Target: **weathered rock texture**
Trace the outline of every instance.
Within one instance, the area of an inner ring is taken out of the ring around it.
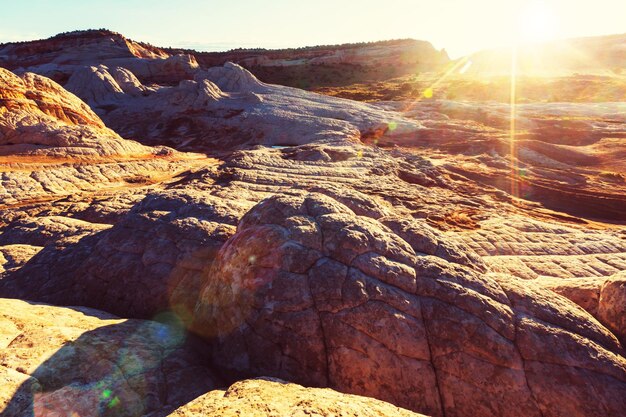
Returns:
[[[75,70],[95,63],[129,68],[146,82],[177,82],[182,77],[189,77],[198,66],[194,58],[184,54],[175,56],[160,49],[146,44],[130,40],[117,33],[108,31],[80,31],[59,35],[46,40],[23,43],[0,45],[0,65],[12,71],[21,72],[29,71],[36,72],[64,84]]]
[[[598,304],[598,313],[599,319],[621,339],[624,344],[626,341],[626,272],[622,272],[610,278],[602,285],[600,292],[600,296]]]
[[[21,78],[0,67],[0,110],[2,114],[0,121],[0,156],[13,155],[75,157],[97,157],[146,156],[155,152],[135,142],[122,140],[116,133],[107,128],[85,103],[49,79],[32,73],[27,73]]]
[[[164,415],[209,390],[219,386],[219,381],[196,350],[196,342],[189,340],[178,322],[171,320],[169,324],[135,320],[123,320],[102,312],[85,308],[61,308],[15,300],[0,299],[0,379],[2,387],[0,391],[0,414],[5,417],[74,415],[131,416],[142,416],[155,412]]]
[[[6,294],[64,305],[86,305],[126,316],[150,318],[162,311],[172,309],[186,317],[195,304],[201,276],[210,266],[215,253],[234,231],[234,227],[222,222],[233,221],[230,213],[220,216],[219,209],[211,205],[212,200],[198,196],[150,195],[113,227],[92,231],[83,239],[78,238],[74,243],[59,246],[61,242],[57,239],[36,256],[26,267],[2,280]],[[0,238],[11,242],[26,241],[33,244],[33,238],[19,237],[20,221],[16,221]],[[25,279],[30,273],[34,279]],[[231,208],[225,205],[222,212]]]
[[[393,135],[397,136],[421,130],[420,123],[366,104],[328,97],[292,88],[261,83],[254,75],[238,65],[227,63],[222,67],[196,71],[193,80],[183,80],[174,87],[146,87],[134,78],[126,79],[130,71],[104,66],[88,67],[75,71],[65,87],[91,105],[105,121],[123,136],[137,138],[148,144],[168,144],[182,150],[226,150],[252,144],[275,145],[296,145],[319,141],[358,141],[359,136],[375,130],[386,128],[388,122],[395,119],[397,128]]]
[[[53,231],[43,216],[35,222],[31,216],[14,220],[0,236],[0,243],[11,244],[49,245],[21,270],[6,276],[0,283],[3,294],[57,304],[70,305],[87,305],[124,316],[150,317],[161,310],[181,305],[194,307],[197,291],[218,249],[232,234],[240,218],[259,201],[275,193],[295,193],[311,189],[325,193],[346,204],[359,214],[376,218],[382,218],[418,250],[484,271],[486,265],[463,243],[445,237],[442,232],[421,221],[413,220],[397,215],[409,211],[401,204],[419,205],[419,191],[427,189],[416,185],[415,193],[404,194],[393,173],[398,163],[381,153],[363,148],[357,152],[352,147],[316,146],[307,148],[282,150],[262,148],[234,155],[216,170],[206,169],[184,176],[179,183],[166,186],[165,190],[154,192],[121,214],[111,229],[98,225],[88,228],[89,224],[106,221],[89,217],[88,222],[65,219],[84,216],[81,207],[70,206],[56,216],[59,231]],[[389,164],[389,176],[370,176],[371,171]],[[396,208],[376,194],[385,193],[390,197],[397,196]],[[65,229],[60,227],[62,223],[85,229]],[[423,231],[418,240],[411,231],[416,228]],[[106,287],[107,296],[102,294],[102,282],[112,283]],[[73,230],[74,239],[69,243],[67,235]],[[422,172],[424,182],[432,181]],[[449,192],[442,194],[441,198],[453,195]],[[125,285],[119,286],[112,284],[122,281]],[[409,172],[408,163],[403,172]]]
[[[433,415],[500,415],[505,416],[620,415],[626,405],[626,363],[617,339],[583,310],[550,292],[513,278],[494,279],[415,250],[404,240],[376,220],[356,215],[348,207],[316,194],[299,197],[277,197],[265,200],[244,216],[234,237],[221,248],[195,310],[195,330],[214,340],[213,361],[238,376],[269,374],[306,384],[324,386],[386,400],[403,407]]]
[[[62,34],[44,40],[0,45],[0,66],[19,71],[23,69],[40,73],[64,83],[76,67],[98,64],[120,66],[130,69],[145,82],[165,83],[179,80],[199,66],[206,68],[221,66],[227,62],[234,62],[260,74],[263,81],[302,88],[320,85],[343,85],[364,80],[380,80],[418,72],[439,70],[451,62],[444,50],[438,51],[429,42],[410,39],[367,43],[280,50],[237,50],[225,52],[209,53],[169,48],[161,48],[128,39],[119,33],[103,30],[91,30]]]
[[[374,399],[338,393],[328,389],[305,388],[301,386],[276,379],[265,378],[237,382],[227,389],[213,391],[196,399],[172,413],[170,417],[228,417],[243,416],[250,417],[283,416],[303,417],[311,415],[322,417],[419,417],[420,415]]]
[[[25,244],[11,244],[9,245],[0,246],[0,277],[6,273],[12,272],[18,269],[26,263],[31,258],[43,248]]]
[[[17,301],[8,301],[7,349],[31,342],[19,332],[36,335],[36,349],[19,351],[27,359],[42,348],[50,358],[23,372],[9,365],[13,390],[5,395],[11,409],[29,407],[19,398],[32,398],[27,373],[45,385],[33,401],[36,408],[50,403],[86,415],[96,407],[116,416],[127,402],[129,415],[162,415],[185,402],[178,393],[206,393],[204,368],[195,376],[168,379],[173,370],[196,369],[196,354],[179,344],[186,325],[208,342],[200,352],[231,383],[241,377],[275,376],[308,385],[374,397],[414,411],[437,416],[622,416],[626,405],[622,272],[626,267],[625,227],[606,221],[624,219],[623,138],[626,132],[619,105],[530,104],[518,107],[518,132],[509,132],[510,108],[496,104],[417,101],[368,105],[265,84],[236,64],[201,69],[191,57],[176,56],[106,33],[105,39],[89,33],[60,37],[52,43],[1,47],[0,56],[22,56],[32,70],[63,75],[56,78],[93,106],[93,110],[52,81],[35,74],[16,75],[0,69],[0,295],[67,306],[87,306],[131,318],[167,319],[171,327],[135,320],[92,325],[87,335],[54,325],[31,330],[10,311],[32,310]],[[83,323],[65,309],[31,306],[54,319]],[[186,150],[210,152],[214,158],[145,145],[167,143]],[[104,382],[125,389],[123,397],[97,384]],[[244,383],[241,404],[257,390]],[[213,394],[195,402],[189,412],[205,406]],[[18,363],[19,355],[7,350],[5,363]],[[42,323],[40,319],[24,312],[26,322]],[[94,398],[92,387],[104,390]]]
[[[164,309],[174,310],[185,323],[196,317],[196,330],[213,343],[212,358],[230,377],[272,375],[304,383],[375,397],[425,414],[468,415],[477,411],[509,416],[520,410],[528,414],[558,415],[559,410],[618,415],[624,391],[624,360],[617,339],[587,313],[568,301],[527,282],[500,275],[484,275],[494,265],[468,237],[483,225],[488,236],[517,236],[520,232],[492,228],[490,219],[513,219],[520,209],[487,194],[478,194],[465,179],[455,180],[447,171],[418,157],[355,146],[312,145],[283,149],[260,148],[232,154],[221,166],[192,172],[147,197],[119,219],[113,227],[78,239],[75,243],[49,245],[25,265],[0,280],[1,294],[70,305],[85,304],[126,315],[149,317]],[[601,239],[611,242],[611,232],[591,232],[574,223],[564,226],[547,212],[531,223],[549,230],[562,226],[577,236],[574,245],[592,247]],[[451,205],[470,214],[469,220],[445,212]],[[534,245],[522,242],[512,253],[522,253]],[[80,207],[64,206],[67,214],[82,213]],[[286,196],[270,199],[253,208],[259,201],[276,194]],[[241,216],[238,233],[230,238]],[[16,222],[15,231],[28,229]],[[194,311],[199,289],[204,288]]]
[[[86,104],[51,80],[31,73],[19,77],[0,67],[0,208],[84,193],[89,194],[107,189],[152,184],[171,177],[187,169],[199,160],[206,162],[206,158],[198,155],[184,155],[165,147],[151,148],[129,140],[125,140],[108,128]]]

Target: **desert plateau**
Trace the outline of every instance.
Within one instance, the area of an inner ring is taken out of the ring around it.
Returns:
[[[132,15],[141,4],[150,18],[131,21],[148,39],[108,29],[75,29],[69,16],[81,15],[86,23],[124,29],[130,20],[111,12],[96,12],[105,2],[92,2],[93,13],[83,14],[86,3],[67,0],[50,16],[26,2],[9,6],[0,24],[0,417],[292,417],[626,417],[626,34],[595,34],[580,29],[580,36],[553,36],[535,24],[525,41],[511,47],[474,41],[471,33],[445,29],[476,47],[459,55],[425,40],[386,36],[380,27],[397,30],[401,23],[383,20],[369,36],[356,30],[378,12],[370,2],[349,2],[356,14],[342,16],[358,42],[327,29],[338,41],[330,45],[321,34],[316,47],[299,38],[318,17],[318,6],[260,5],[248,0],[227,22],[231,38],[245,21],[261,22],[265,12],[287,13],[297,25],[286,24],[293,46],[276,48],[266,41],[274,29],[248,28],[256,47],[209,48],[181,42],[158,20],[164,4],[140,1],[125,6]],[[210,24],[234,5],[184,0],[173,13]],[[560,11],[557,0],[546,0],[554,14],[533,12],[540,23],[566,25],[573,11]],[[26,12],[39,15],[27,29],[46,36],[23,36],[17,20]],[[390,0],[397,13],[416,13],[427,4],[397,9],[402,1]],[[613,14],[626,16],[626,7],[617,0],[597,0],[614,6]],[[190,21],[172,19],[182,37]],[[38,27],[39,16],[57,25]],[[14,26],[20,39],[7,35]]]

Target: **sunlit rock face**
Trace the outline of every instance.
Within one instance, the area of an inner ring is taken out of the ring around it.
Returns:
[[[144,146],[134,141],[122,139],[118,134],[106,127],[100,119],[84,102],[49,79],[32,73],[27,73],[20,77],[0,67],[0,162],[2,166],[2,179],[0,183],[0,205],[22,203],[117,186],[129,179],[165,175],[175,170],[179,160],[187,158],[165,147],[152,148]]]
[[[493,278],[433,256],[417,253],[407,242],[375,220],[355,215],[349,208],[327,197],[313,194],[299,197],[274,197],[260,203],[241,220],[236,234],[221,248],[195,309],[195,330],[213,342],[212,356],[215,364],[235,376],[273,375],[305,384],[334,387],[339,390],[377,398],[430,415],[500,415],[504,416],[553,415],[618,415],[626,404],[626,365],[619,342],[610,332],[572,303],[540,288],[506,277]]]
[[[163,310],[176,310],[187,320],[195,304],[199,288],[205,281],[216,253],[233,233],[241,217],[261,200],[274,194],[292,194],[312,189],[330,196],[361,215],[379,219],[405,238],[418,251],[485,271],[486,265],[472,250],[454,238],[448,238],[424,219],[416,220],[406,217],[409,207],[422,206],[429,188],[414,183],[414,192],[405,193],[402,181],[395,175],[398,171],[415,177],[425,184],[433,184],[444,179],[446,175],[423,161],[396,161],[383,153],[363,147],[316,145],[307,147],[279,149],[262,148],[233,154],[218,168],[207,167],[185,175],[175,184],[166,185],[164,190],[140,189],[102,196],[95,205],[64,202],[52,209],[61,211],[55,216],[34,216],[29,212],[18,212],[0,236],[0,244],[46,246],[22,268],[5,273],[0,282],[0,294],[62,305],[85,305],[128,317],[149,318]],[[396,198],[396,208],[376,194],[381,192]],[[444,201],[452,195],[448,190],[436,198]]]
[[[107,31],[79,31],[53,37],[49,39],[25,43],[5,44],[0,47],[0,66],[16,72],[21,73],[31,71],[52,79],[64,85],[75,71],[86,66],[102,64],[114,67],[123,67],[129,69],[145,82],[172,83],[184,78],[193,78],[193,72],[199,68],[195,58],[185,54],[173,55],[150,45],[130,40],[118,33]]]
[[[0,125],[0,156],[15,155],[74,157],[94,157],[132,155],[149,155],[153,151],[133,141],[124,141],[114,132],[106,127],[96,114],[82,101],[49,79],[35,74],[29,73],[19,77],[0,67],[0,97],[2,101]]]
[[[419,135],[397,138],[381,135],[365,138],[364,141],[386,147],[399,146],[421,155],[441,159],[441,165],[473,181],[498,188],[515,198],[539,202],[545,207],[584,218],[623,222],[626,218],[623,207],[626,203],[626,181],[622,173],[626,170],[623,142],[626,132],[623,102],[581,103],[521,103],[516,105],[515,132],[510,131],[511,112],[508,104],[491,102],[472,102],[445,100],[427,101],[401,101],[383,103],[385,109],[397,111],[407,117],[418,119],[425,128]]]
[[[228,417],[241,415],[251,417],[264,417],[270,415],[290,416],[313,415],[329,417],[339,415],[347,417],[419,417],[423,415],[414,413],[374,399],[339,393],[328,389],[307,388],[274,378],[260,378],[238,382],[223,390],[216,390],[200,397],[173,412],[169,417],[199,417],[203,416],[222,417]]]
[[[198,353],[198,342],[190,339],[178,321],[169,316],[162,316],[163,323],[135,320],[123,320],[109,314],[86,308],[62,308],[0,298],[0,378],[2,382],[0,393],[0,415],[9,417],[61,415],[74,416],[98,415],[139,417],[155,412],[166,414],[196,397],[219,386],[220,382]]]
[[[31,62],[22,56],[25,46],[7,45],[0,51],[0,56],[4,56],[8,67],[19,72],[30,71],[57,79],[67,89],[85,101],[112,128],[123,137],[132,138],[149,145],[169,145],[181,150],[205,151],[228,150],[253,144],[276,145],[296,145],[319,141],[342,142],[357,142],[360,136],[381,129],[385,130],[390,122],[394,122],[394,135],[400,136],[417,132],[421,129],[420,123],[366,104],[332,98],[287,87],[265,84],[239,65],[227,62],[222,67],[200,68],[194,57],[187,55],[172,55],[156,48],[130,41],[118,34],[88,32],[68,35],[46,41],[32,42],[31,48],[42,51],[41,62]]]

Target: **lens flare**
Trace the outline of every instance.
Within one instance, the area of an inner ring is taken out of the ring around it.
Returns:
[[[510,194],[515,197],[519,197],[519,189],[517,175],[518,171],[517,160],[516,131],[516,102],[517,80],[517,49],[514,45],[511,49],[511,65],[510,88],[510,112],[509,135],[510,170],[511,184]]]

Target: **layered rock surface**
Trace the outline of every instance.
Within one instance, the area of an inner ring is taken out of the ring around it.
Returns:
[[[397,128],[396,137],[422,129],[419,122],[363,104],[319,95],[292,88],[265,84],[239,65],[227,62],[221,67],[200,67],[193,56],[185,55],[171,55],[163,50],[133,42],[116,33],[85,32],[69,34],[48,40],[31,42],[24,45],[5,45],[0,52],[8,68],[19,72],[30,71],[49,77],[59,74],[56,78],[70,91],[88,103],[107,124],[122,136],[140,140],[143,144],[156,145],[166,144],[182,150],[205,151],[225,150],[252,144],[277,145],[303,144],[318,140],[353,141],[370,132],[383,129],[393,120]],[[28,48],[41,52],[40,62],[35,65],[23,55]],[[378,52],[390,53],[388,48],[380,47]],[[439,60],[433,49],[433,62]]]
[[[30,42],[0,45],[0,66],[16,72],[35,72],[64,84],[76,70],[95,63],[129,68],[145,82],[177,82],[181,77],[193,78],[193,71],[199,66],[194,58],[186,54],[174,55],[147,44],[130,40],[118,33],[107,31],[79,31],[74,33],[61,34],[49,39]]]
[[[297,87],[309,86],[331,82],[342,85],[367,79],[384,79],[420,71],[437,71],[450,62],[445,50],[438,51],[428,42],[408,39],[392,41],[280,50],[237,50],[215,53],[169,48],[161,48],[128,39],[121,34],[105,30],[89,30],[61,34],[48,39],[0,45],[0,65],[12,70],[26,70],[40,73],[64,83],[76,68],[98,64],[121,66],[130,69],[145,82],[171,82],[182,76],[189,76],[191,70],[200,65],[204,68],[221,66],[227,62],[235,62],[261,75],[264,81]]]
[[[152,154],[153,150],[142,146],[135,142],[122,140],[116,133],[107,128],[85,103],[49,79],[32,73],[19,77],[8,71],[0,68],[0,98],[2,117],[0,121],[0,137],[1,155],[5,158],[10,155],[14,158],[21,156],[78,157],[101,157],[144,156]]]
[[[583,217],[613,221],[623,221],[626,189],[623,140],[626,136],[625,109],[622,103],[548,103],[518,104],[515,109],[515,128],[511,131],[511,109],[507,104],[459,102],[442,100],[428,101],[385,103],[384,107],[418,119],[426,129],[415,135],[398,139],[381,134],[366,140],[382,146],[400,146],[424,156],[476,182],[496,187],[515,197],[539,202],[552,209]]]
[[[385,161],[382,153],[363,149],[360,157],[349,148],[314,146],[283,150],[259,149],[238,154],[217,171],[200,171],[178,185],[146,199],[114,227],[61,250],[49,247],[21,270],[2,280],[3,292],[12,285],[20,296],[67,304],[84,303],[127,314],[154,314],[159,309],[171,308],[185,318],[196,317],[196,330],[210,340],[218,336],[215,363],[232,364],[227,373],[243,376],[270,374],[293,380],[381,398],[418,411],[436,415],[443,410],[460,415],[476,408],[506,416],[511,402],[527,412],[550,412],[566,405],[553,403],[547,381],[570,366],[596,369],[590,374],[570,374],[566,386],[596,404],[586,386],[612,387],[601,400],[616,415],[623,386],[623,358],[616,338],[586,313],[564,300],[554,307],[555,294],[510,279],[481,277],[488,266],[452,232],[442,232],[428,224],[429,204],[419,204],[426,197],[442,203],[453,196],[454,181],[434,195],[428,187],[414,184],[415,194],[401,192],[391,158],[385,174],[368,181],[374,167]],[[265,201],[243,218],[238,233],[219,249],[232,230],[220,240],[186,239],[186,252],[178,252],[166,236],[190,236],[191,229],[176,229],[186,223],[201,232],[203,222],[232,225],[260,199],[279,193],[296,194],[292,199]],[[184,309],[171,300],[170,279],[179,279],[187,267],[195,287],[183,287]],[[560,348],[578,352],[576,358],[550,366],[536,351],[558,358],[550,339],[561,340]],[[110,290],[94,299],[99,283],[118,281],[122,270],[127,280],[122,291]],[[484,335],[458,341],[458,334],[473,314],[474,330]],[[302,205],[328,212],[327,232]],[[333,197],[306,197],[307,202],[291,187],[296,184],[303,189],[315,189]],[[327,339],[315,323],[319,311],[335,337]],[[451,355],[447,331],[455,335],[460,351]],[[205,287],[195,313],[188,311],[200,286]],[[424,181],[438,169],[424,163],[420,171]],[[403,217],[421,211],[425,221]],[[347,190],[349,183],[353,193],[348,199],[338,190]],[[358,327],[383,318],[380,326]],[[493,369],[508,376],[506,381],[495,377]],[[336,162],[319,162],[325,156],[334,155]],[[486,340],[499,346],[485,352]],[[606,358],[599,369],[594,354]],[[475,206],[474,197],[457,203]],[[70,265],[81,265],[71,274],[66,272]],[[375,195],[394,197],[393,204]],[[423,344],[427,341],[436,349],[434,354]],[[47,290],[71,285],[58,293]],[[190,266],[190,259],[199,260],[199,267]],[[459,389],[461,379],[470,395]],[[581,232],[582,241],[594,237]],[[472,369],[470,381],[463,369]],[[438,383],[435,377],[438,371],[443,375]],[[317,179],[307,184],[307,175]],[[230,293],[239,287],[244,293]],[[500,215],[508,209],[502,204]],[[349,362],[359,366],[341,366]]]
[[[622,343],[626,342],[626,274],[623,270],[622,272],[613,276],[604,282],[600,290],[598,305],[598,315],[600,319],[610,329],[621,339]]]
[[[270,375],[306,385],[369,396],[428,415],[620,416],[626,408],[626,366],[623,347],[623,274],[626,249],[624,227],[601,220],[620,219],[622,137],[625,132],[618,105],[587,106],[539,105],[520,107],[518,140],[511,147],[507,108],[497,105],[441,102],[362,104],[264,84],[236,64],[204,70],[185,64],[171,72],[159,68],[165,59],[113,42],[130,53],[122,62],[100,57],[54,64],[68,69],[68,86],[92,105],[96,113],[56,83],[30,73],[19,77],[1,69],[0,123],[2,127],[2,216],[0,220],[0,295],[67,306],[87,306],[134,319],[123,322],[105,315],[84,325],[88,334],[54,325],[55,317],[83,325],[83,316],[70,310],[6,300],[6,367],[13,393],[7,392],[8,407],[80,411],[95,407],[117,416],[119,404],[128,404],[129,415],[161,415],[183,405],[177,413],[242,412],[263,408],[306,413],[360,412],[364,407],[405,416],[405,411],[331,392],[250,381],[201,397],[186,408],[181,393],[204,394],[218,380],[201,362],[210,362],[228,384],[244,378]],[[183,149],[211,151],[215,158],[144,146],[166,142]],[[32,343],[51,357],[21,365],[40,350],[12,351]],[[43,382],[42,395],[31,396],[27,374]],[[549,190],[542,199],[522,188],[524,183]],[[154,60],[151,82],[136,68]],[[185,326],[206,340],[206,346],[186,334]],[[266,404],[269,395],[281,395],[281,401]],[[573,206],[562,196],[575,196],[580,203]],[[42,314],[54,324],[43,328]],[[96,112],[116,131],[108,130]]]
[[[149,184],[175,176],[177,172],[183,171],[199,159],[207,159],[198,155],[183,155],[164,147],[151,148],[130,140],[122,139],[117,133],[106,127],[100,119],[84,102],[49,79],[29,72],[20,77],[0,67],[0,206],[4,207],[36,201],[52,199],[79,193],[92,193],[106,189]]]

